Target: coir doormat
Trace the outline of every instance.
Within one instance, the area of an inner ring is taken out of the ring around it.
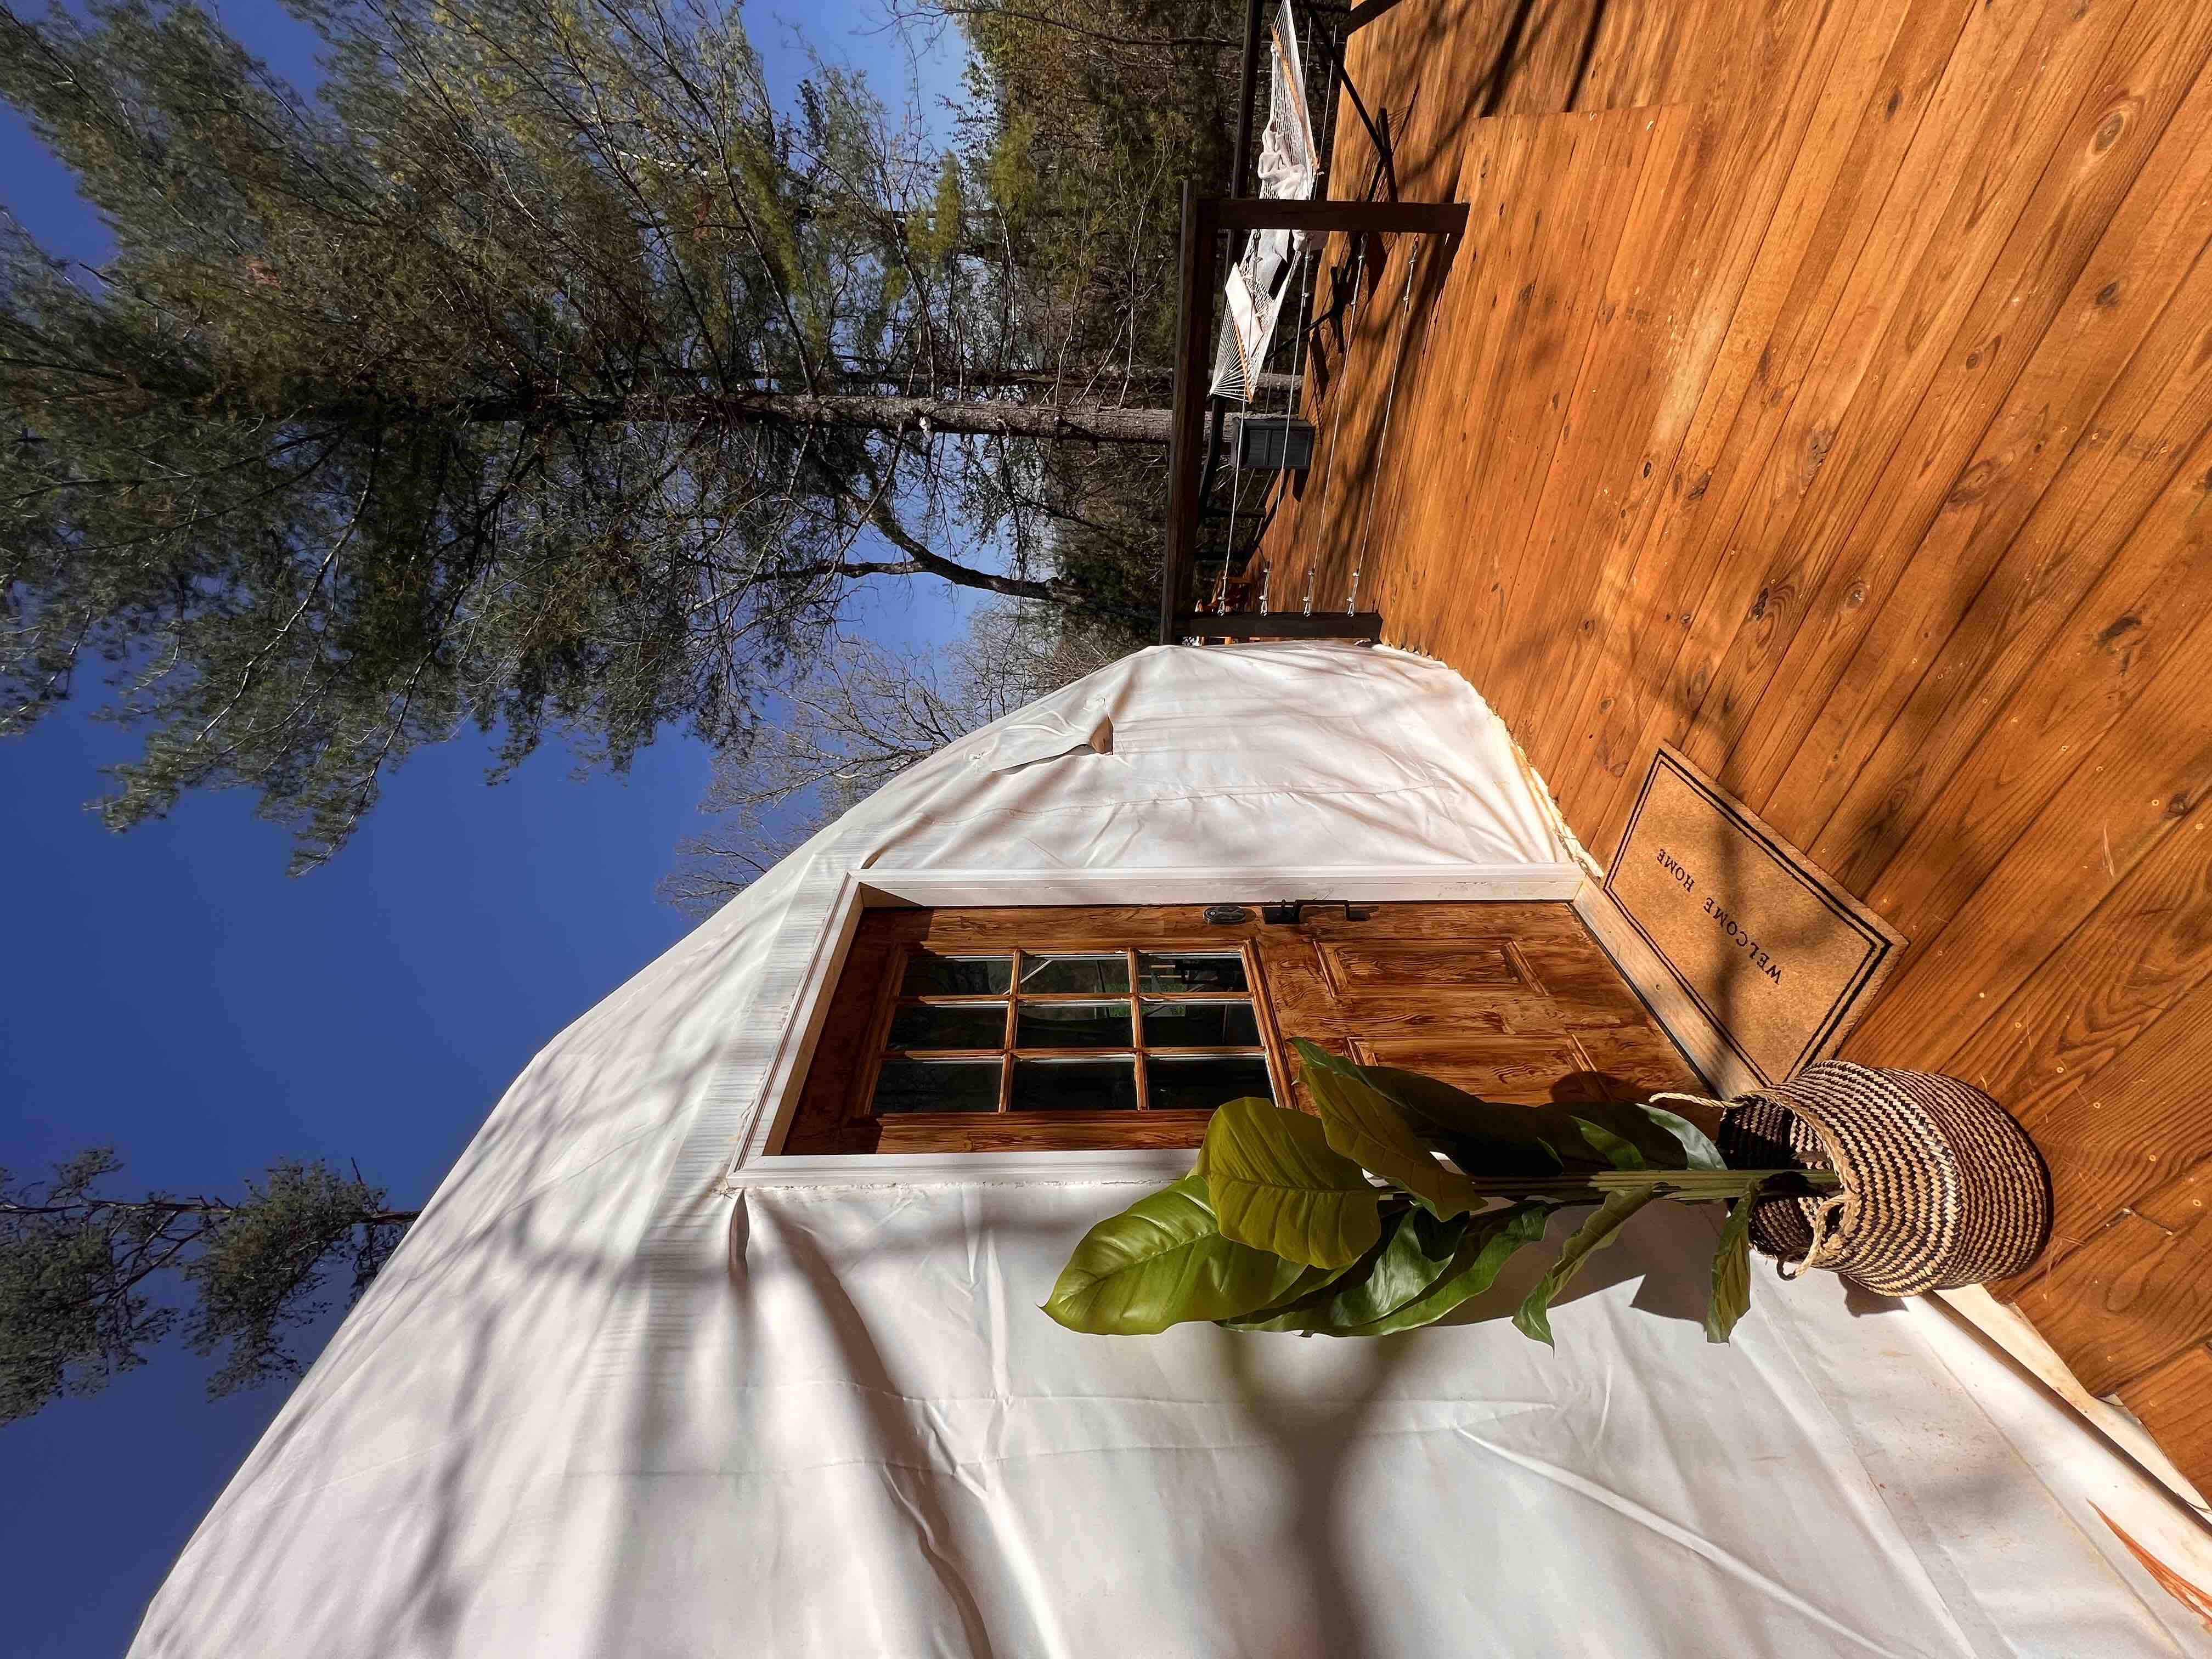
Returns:
[[[1662,746],[1643,787],[1604,886],[1619,908],[1746,1065],[1762,1080],[1777,1083],[1832,1050],[1873,998],[1908,941],[1808,862],[1803,854],[1671,749]]]

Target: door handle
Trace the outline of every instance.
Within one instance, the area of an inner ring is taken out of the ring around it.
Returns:
[[[1372,914],[1371,907],[1356,908],[1351,901],[1304,900],[1264,904],[1261,907],[1263,921],[1267,924],[1296,926],[1303,922],[1306,909],[1341,907],[1344,919],[1351,922],[1369,920]]]

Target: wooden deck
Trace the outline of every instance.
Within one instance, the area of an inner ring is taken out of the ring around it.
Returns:
[[[1322,435],[1315,465],[1262,543],[1276,609],[1346,605],[1381,610],[1386,639],[1450,661],[1500,710],[1592,853],[1607,859],[1657,743],[1676,743],[1911,939],[1903,967],[1844,1053],[1980,1080],[2026,1121],[2055,1167],[2057,1242],[2013,1297],[2097,1391],[2118,1390],[2206,1486],[2212,1480],[2212,8],[2183,0],[1796,0],[1697,6],[1674,0],[1411,0],[1354,40],[1351,65],[1370,107],[1388,109],[1405,195],[1473,204],[1462,245],[1370,244],[1360,306],[1316,358],[1307,407]],[[1364,134],[1345,112],[1333,191],[1358,195],[1374,171]],[[1327,253],[1341,293],[1355,262],[1341,237]]]

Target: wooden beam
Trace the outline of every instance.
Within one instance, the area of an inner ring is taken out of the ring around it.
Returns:
[[[1464,233],[1469,211],[1465,203],[1377,202],[1242,198],[1212,203],[1217,228],[1235,231],[1283,228],[1316,234],[1341,232],[1352,235],[1413,234],[1457,236]]]
[[[1162,641],[1168,644],[1191,636],[1247,640],[1345,638],[1371,641],[1379,640],[1382,620],[1379,612],[1317,612],[1309,615],[1294,612],[1229,612],[1183,611],[1173,616]]]
[[[1344,31],[1346,36],[1376,21],[1395,9],[1402,0],[1362,0],[1346,13]]]

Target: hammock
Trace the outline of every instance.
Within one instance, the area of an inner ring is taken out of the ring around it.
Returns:
[[[1304,249],[1304,234],[1285,230],[1253,231],[1225,285],[1225,304],[1210,390],[1212,395],[1249,404],[1268,350],[1293,270]],[[1256,166],[1261,198],[1304,200],[1312,194],[1318,174],[1317,149],[1306,97],[1302,59],[1290,0],[1282,0],[1271,29],[1269,106]]]

